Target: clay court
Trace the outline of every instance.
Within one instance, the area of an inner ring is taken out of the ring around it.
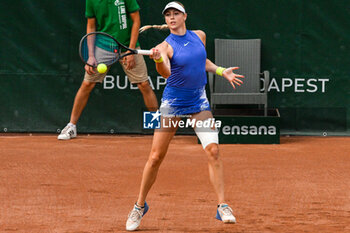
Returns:
[[[139,231],[152,232],[340,232],[350,232],[350,137],[281,137],[281,145],[220,145],[221,153],[225,166],[226,200],[233,208],[237,220],[236,224],[226,225],[215,219],[216,207],[216,197],[208,179],[207,160],[200,145],[196,144],[196,138],[191,136],[176,136],[170,146],[168,154],[161,168],[156,182],[148,197],[149,211],[142,221]],[[56,135],[13,135],[7,134],[0,137],[0,232],[47,233],[124,232],[126,218],[137,196],[143,167],[147,159],[151,144],[152,136],[125,136],[81,135],[76,139],[68,141],[57,141]]]

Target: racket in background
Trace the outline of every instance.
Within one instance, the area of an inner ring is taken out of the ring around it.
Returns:
[[[146,55],[150,55],[152,51],[148,50],[140,50],[132,49],[120,43],[113,37],[106,33],[100,32],[94,32],[87,34],[81,39],[79,47],[79,54],[83,62],[89,66],[96,67],[100,64],[104,64],[110,66],[119,60],[126,56],[137,54]]]

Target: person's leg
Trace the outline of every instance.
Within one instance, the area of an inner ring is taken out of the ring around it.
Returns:
[[[80,117],[82,112],[86,105],[89,98],[89,96],[96,84],[95,82],[91,82],[84,80],[81,85],[75,97],[73,106],[70,119],[70,123],[76,125]]]
[[[58,137],[59,140],[68,140],[76,137],[77,135],[77,130],[76,125],[80,117],[82,112],[86,105],[89,98],[89,96],[96,84],[96,82],[102,82],[104,78],[106,75],[106,73],[103,74],[97,73],[90,75],[87,73],[85,73],[84,79],[79,89],[76,94],[74,101],[69,123],[66,126],[61,132]]]
[[[200,128],[195,129],[197,135],[200,139],[204,149],[208,157],[209,177],[212,184],[217,195],[218,203],[225,203],[224,194],[224,180],[223,165],[219,154],[219,150],[216,130],[211,128]],[[212,112],[208,111],[204,111],[192,115],[192,119],[204,121],[213,118]]]
[[[75,97],[73,106],[71,114],[70,121],[66,126],[61,132],[58,137],[59,140],[69,140],[74,138],[77,137],[77,129],[76,125],[79,118],[81,114],[87,103],[90,93],[94,87],[95,86],[95,82],[91,82],[84,80],[81,85]]]
[[[211,183],[213,186],[217,196],[219,205],[220,203],[225,203],[224,192],[224,179],[223,166],[222,161],[219,155],[219,149],[218,144],[212,143],[211,143],[204,149],[208,157],[209,176]]]
[[[168,129],[164,129],[156,130],[154,133],[151,152],[150,152],[148,160],[144,168],[139,195],[137,201],[137,205],[143,206],[145,202],[146,197],[149,191],[154,183],[156,179],[159,168],[167,152],[169,144],[173,137],[175,133],[177,128],[170,128]],[[173,118],[172,121],[177,121],[180,119]]]
[[[126,230],[131,231],[135,230],[139,227],[142,218],[147,211],[148,207],[145,201],[147,195],[149,191],[154,183],[156,179],[159,168],[165,156],[170,142],[176,132],[176,128],[171,128],[169,129],[160,129],[155,131],[152,144],[152,148],[150,153],[149,158],[144,168],[142,178],[141,185],[138,198],[132,210],[129,214],[126,224]],[[176,122],[178,119],[173,118]]]
[[[235,223],[236,221],[231,208],[225,203],[224,190],[224,181],[223,164],[219,154],[218,137],[218,133],[217,129],[211,127],[207,128],[203,127],[204,128],[195,128],[195,131],[202,144],[203,147],[208,157],[209,176],[212,184],[217,195],[218,201],[218,205],[216,217],[217,219],[222,221],[225,223]],[[192,116],[193,119],[204,121],[206,120],[214,121],[211,111],[203,111]]]
[[[140,91],[143,96],[144,101],[145,105],[149,111],[156,111],[158,108],[158,102],[155,94],[150,85],[148,79],[147,81],[139,83],[137,85]]]

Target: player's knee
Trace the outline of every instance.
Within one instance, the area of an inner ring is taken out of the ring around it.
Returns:
[[[151,167],[159,167],[162,161],[163,156],[162,153],[158,152],[152,152],[149,158],[149,163]]]
[[[151,89],[150,85],[148,81],[146,81],[144,82],[138,83],[137,85],[140,91],[144,93],[144,92],[148,92],[152,90]]]
[[[219,149],[218,144],[212,143],[207,146],[206,146],[205,150],[207,153],[209,157],[209,159],[214,160],[218,160],[219,158]]]
[[[94,82],[86,82],[84,81],[81,86],[82,91],[90,91],[95,87],[96,83]]]

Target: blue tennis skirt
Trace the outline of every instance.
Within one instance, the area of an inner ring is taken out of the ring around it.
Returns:
[[[187,115],[201,112],[206,110],[210,111],[210,105],[205,92],[205,86],[200,88],[192,89],[175,87],[167,85],[164,90],[161,102],[160,111],[163,116],[173,117],[174,116],[183,116]]]

